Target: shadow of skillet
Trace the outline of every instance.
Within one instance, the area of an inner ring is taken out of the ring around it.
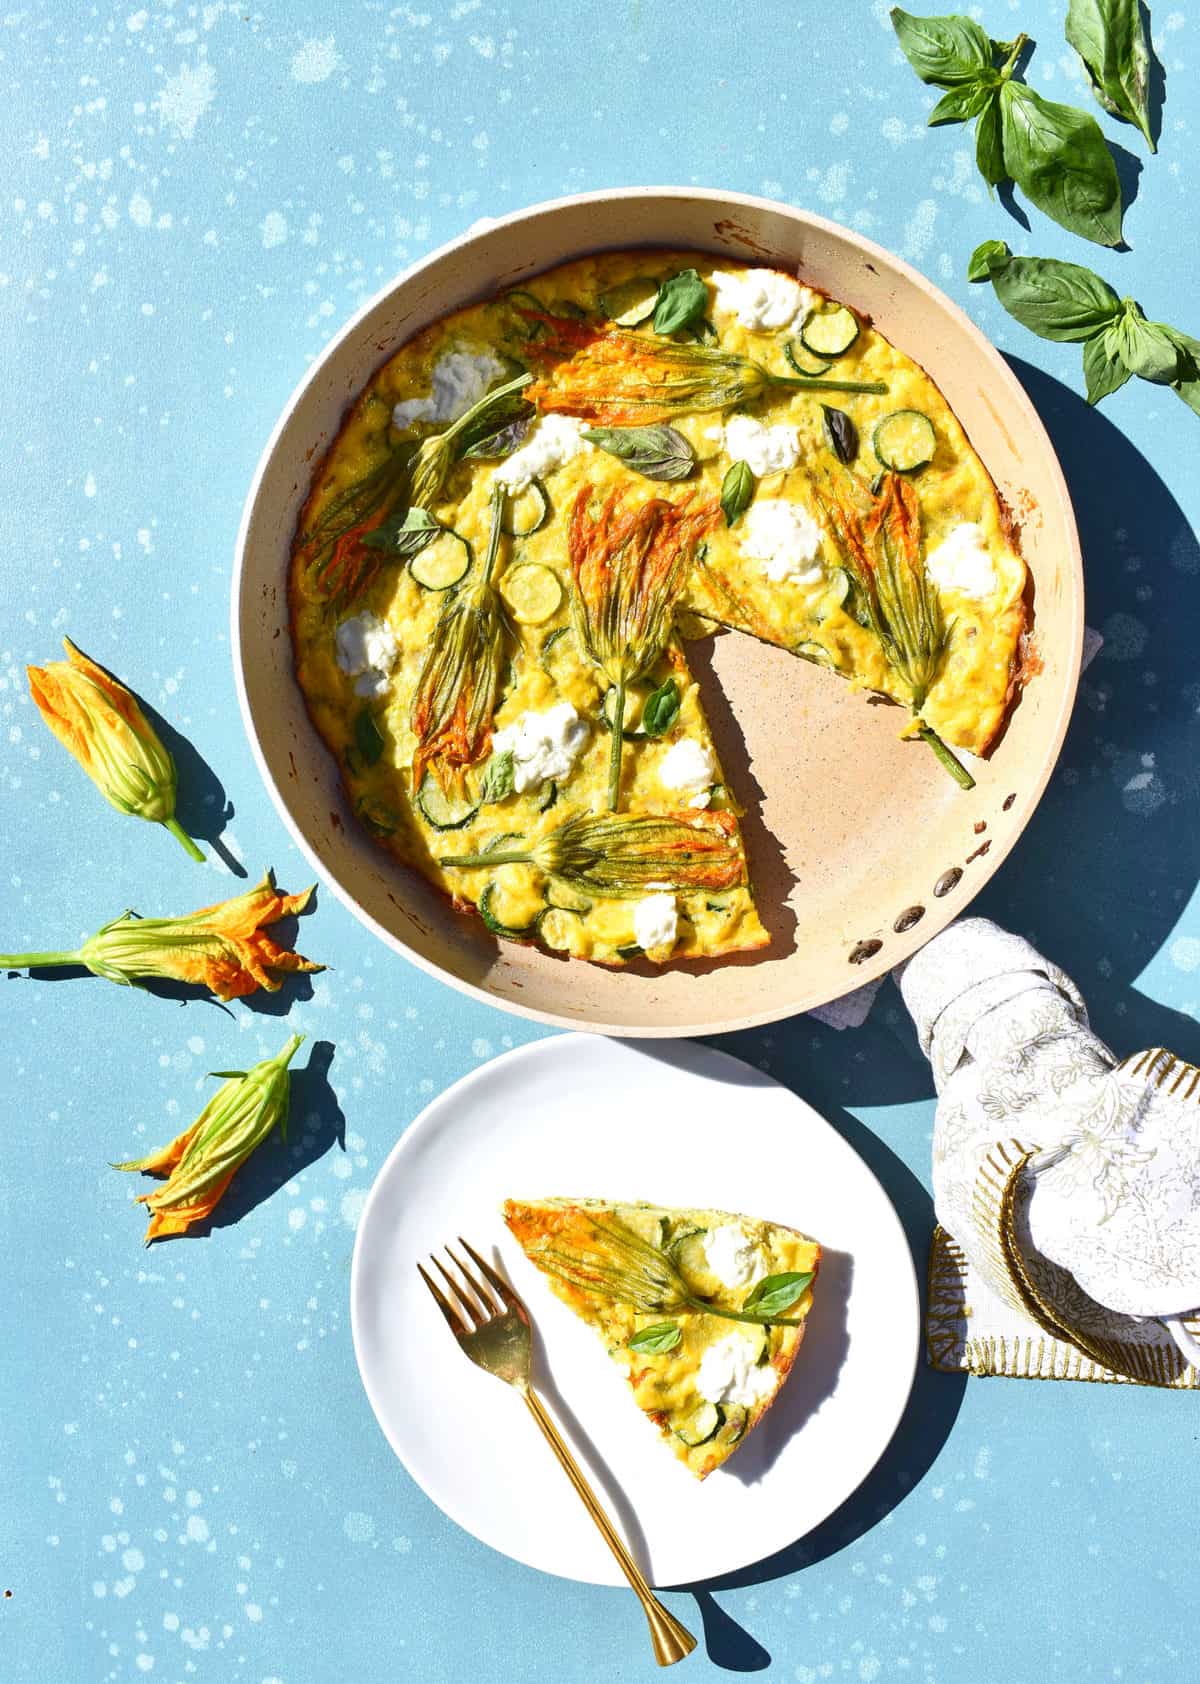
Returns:
[[[221,841],[224,830],[234,815],[234,808],[215,772],[194,746],[139,693],[139,703],[173,758],[178,774],[176,816],[183,829],[196,841],[212,849],[235,876],[245,879],[248,870]]]
[[[211,1218],[190,1228],[184,1238],[207,1238],[213,1230],[233,1225],[326,1153],[335,1143],[345,1151],[345,1119],[327,1075],[336,1049],[331,1041],[312,1042],[306,1066],[291,1071],[288,1140],[282,1141],[277,1130],[254,1151],[234,1176]]]

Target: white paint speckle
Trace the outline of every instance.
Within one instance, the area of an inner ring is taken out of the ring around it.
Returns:
[[[154,103],[164,126],[171,128],[182,139],[189,140],[193,138],[198,123],[212,105],[216,94],[216,77],[212,65],[203,60],[193,66],[185,64],[172,76],[168,77],[158,98]]]
[[[296,82],[304,84],[314,84],[326,81],[338,65],[338,58],[334,37],[331,35],[323,38],[312,38],[304,40],[293,55],[291,62],[291,75]]]
[[[370,1542],[374,1536],[374,1521],[370,1515],[360,1511],[353,1511],[346,1514],[343,1521],[343,1532],[351,1542],[360,1543]]]

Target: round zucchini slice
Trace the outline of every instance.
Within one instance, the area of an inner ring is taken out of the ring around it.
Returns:
[[[502,522],[503,530],[511,536],[526,537],[537,531],[547,520],[550,510],[549,498],[541,482],[534,477],[525,488],[507,500]]]
[[[460,583],[469,570],[472,557],[469,542],[451,529],[444,529],[414,557],[410,564],[411,576],[425,589],[436,592],[444,591]]]
[[[696,1447],[708,1442],[716,1436],[724,1421],[724,1413],[720,1406],[703,1401],[690,1417],[673,1428],[675,1434],[687,1447]]]
[[[516,620],[521,624],[540,625],[550,618],[562,603],[563,587],[558,575],[551,569],[539,563],[522,563],[504,573],[499,586],[500,593]]]
[[[538,916],[535,922],[537,936],[544,945],[554,951],[567,951],[571,950],[573,933],[577,928],[582,914],[549,904]]]
[[[630,328],[642,325],[653,316],[660,289],[658,281],[645,277],[635,277],[614,287],[600,298],[601,307],[616,327]]]
[[[803,346],[816,357],[835,358],[847,353],[859,335],[859,324],[853,313],[843,305],[834,303],[818,309],[806,319],[801,330],[800,338]]]
[[[497,915],[494,909],[494,897],[496,886],[494,880],[486,886],[478,904],[478,911],[486,927],[492,934],[509,939],[527,941],[539,931],[537,918],[525,926],[515,926],[504,922]]]
[[[479,810],[479,801],[444,791],[431,772],[426,772],[416,798],[416,803],[427,823],[437,831],[453,831],[465,827]]]
[[[872,446],[877,459],[887,468],[902,472],[914,472],[932,461],[936,447],[936,434],[933,424],[924,413],[913,409],[902,409],[885,416],[877,423],[872,436]]]
[[[832,365],[829,360],[815,355],[799,340],[790,340],[785,345],[784,350],[785,358],[797,374],[812,378],[817,378],[827,373]]]

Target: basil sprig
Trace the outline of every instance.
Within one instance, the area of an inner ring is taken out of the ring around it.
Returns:
[[[849,465],[857,455],[859,447],[859,437],[857,428],[853,420],[845,411],[829,405],[822,405],[826,435],[831,448],[842,465]]]
[[[973,281],[990,280],[1000,303],[1016,320],[1044,339],[1082,343],[1088,402],[1094,404],[1119,389],[1133,374],[1159,385],[1169,385],[1185,403],[1200,415],[1200,340],[1163,323],[1148,321],[1135,299],[1119,296],[1102,278],[1082,266],[1051,259],[1013,256],[1004,242],[990,239],[979,246],[970,259],[967,276]]]
[[[493,753],[485,768],[481,784],[480,800],[482,804],[495,804],[504,800],[515,791],[515,759],[512,750],[506,750],[499,753]]]
[[[754,474],[745,461],[734,461],[724,476],[721,489],[720,504],[725,517],[727,527],[731,528],[753,500],[757,484]]]
[[[679,714],[681,702],[680,691],[676,681],[672,676],[650,694],[643,707],[641,727],[641,735],[651,738],[661,737],[670,728]]]
[[[682,1334],[678,1324],[672,1320],[648,1326],[641,1329],[628,1339],[627,1348],[632,1351],[654,1354],[664,1354],[674,1349],[681,1342]]]
[[[683,434],[669,424],[661,423],[641,427],[583,428],[582,436],[605,452],[614,456],[648,479],[663,481],[677,481],[688,477],[695,468],[696,458],[692,446]]]
[[[1140,0],[1069,0],[1065,28],[1066,40],[1076,50],[1087,69],[1095,99],[1109,114],[1139,127],[1151,152],[1156,152],[1149,113],[1150,53]]]
[[[1069,231],[1108,247],[1121,242],[1121,191],[1114,160],[1095,118],[1074,107],[1049,101],[1013,77],[1029,41],[1023,33],[1012,42],[993,42],[973,19],[960,16],[916,17],[896,7],[890,15],[902,50],[921,80],[948,90],[929,115],[929,125],[976,120],[976,165],[991,188],[1010,178],[1036,207]]]
[[[365,547],[382,550],[396,560],[408,560],[414,557],[442,530],[437,521],[422,508],[414,507],[395,513],[374,529],[363,534],[361,540]]]
[[[781,1315],[798,1301],[813,1280],[813,1271],[803,1272],[788,1272],[766,1276],[756,1284],[743,1305],[743,1311],[756,1313],[765,1320]]]
[[[667,335],[688,327],[702,317],[708,302],[707,287],[695,268],[687,268],[669,277],[661,284],[655,305],[652,323],[655,333]]]

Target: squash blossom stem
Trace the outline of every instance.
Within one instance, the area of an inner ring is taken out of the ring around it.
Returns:
[[[626,698],[626,685],[623,679],[617,683],[613,712],[608,791],[608,809],[614,811],[619,807],[623,744],[623,733]]]
[[[939,761],[955,781],[966,791],[975,787],[975,779],[933,729],[922,722],[915,733],[928,745]]]
[[[184,830],[173,815],[170,819],[163,821],[164,827],[180,844],[192,859],[199,862],[204,862],[205,855],[195,842]]]
[[[0,969],[59,968],[84,964],[80,952],[54,951],[0,955]]]

